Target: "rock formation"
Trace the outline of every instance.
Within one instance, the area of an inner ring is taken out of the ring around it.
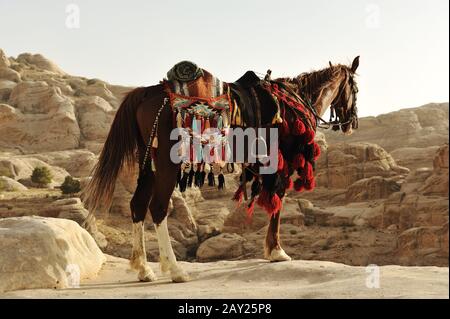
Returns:
[[[101,268],[106,259],[90,235],[75,222],[63,219],[36,217],[16,217],[0,219],[0,278],[0,292],[23,289],[42,288],[66,288],[73,287],[79,284],[81,280],[95,277]]]

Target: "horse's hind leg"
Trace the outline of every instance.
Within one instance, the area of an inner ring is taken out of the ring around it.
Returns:
[[[291,259],[280,246],[280,240],[279,236],[280,226],[280,212],[279,212],[271,216],[265,242],[265,258],[273,262],[282,261],[290,261]]]
[[[148,206],[152,192],[153,174],[144,174],[139,177],[137,187],[130,204],[133,223],[133,243],[132,254],[130,260],[130,264],[131,268],[138,271],[138,277],[140,281],[152,281],[156,280],[156,277],[149,265],[147,263],[145,247],[144,228],[144,220],[147,212]]]
[[[191,279],[189,276],[177,263],[170,239],[167,223],[167,212],[169,201],[175,186],[177,174],[179,167],[173,167],[168,169],[165,167],[158,171],[156,176],[155,183],[158,187],[155,190],[150,203],[150,211],[154,222],[158,240],[160,255],[161,270],[164,272],[170,271],[171,278],[173,282],[185,282]]]

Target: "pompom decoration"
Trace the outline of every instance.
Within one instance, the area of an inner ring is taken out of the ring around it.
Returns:
[[[311,179],[306,181],[304,187],[306,190],[310,190],[314,189],[315,185],[315,179],[313,176]]]
[[[263,189],[260,194],[257,201],[257,204],[261,207],[266,210],[267,213],[271,216],[277,213],[281,210],[282,206],[282,204],[281,200],[277,194],[273,194],[272,197],[268,192],[268,191]]]
[[[233,200],[238,202],[238,206],[242,201],[243,197],[243,185],[240,185],[236,192],[235,193],[233,197]]]
[[[315,133],[312,129],[308,128],[304,133],[303,135],[304,141],[306,144],[310,144],[314,142]]]
[[[314,160],[317,160],[321,153],[321,149],[319,145],[315,142],[313,144],[314,149],[313,154],[314,152]]]
[[[304,190],[304,184],[302,179],[301,178],[297,178],[294,183],[294,187],[295,191],[300,192]]]
[[[298,117],[295,122],[293,124],[292,133],[295,135],[303,135],[305,133],[306,129],[304,123]]]
[[[294,184],[291,178],[289,177],[288,176],[287,183],[287,187],[285,187],[289,190],[293,188],[294,186]]]
[[[278,166],[277,171],[282,171],[284,167],[285,164],[283,156],[280,150],[278,150]]]
[[[303,168],[305,164],[305,159],[303,155],[304,154],[298,153],[300,154],[296,154],[293,160],[292,164],[294,168],[294,169]]]

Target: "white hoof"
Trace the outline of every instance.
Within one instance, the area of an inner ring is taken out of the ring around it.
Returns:
[[[291,261],[291,258],[288,254],[287,256],[286,252],[281,248],[277,249],[273,249],[270,254],[269,259],[272,262]]]
[[[182,269],[178,267],[176,268],[172,268],[171,271],[171,278],[173,282],[178,283],[187,282],[191,280],[191,277]]]
[[[154,274],[152,270],[149,266],[145,266],[142,270],[139,271],[138,276],[139,281],[146,282],[151,282],[157,280],[157,278],[155,274]]]

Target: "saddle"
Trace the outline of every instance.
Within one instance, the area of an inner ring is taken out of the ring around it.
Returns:
[[[190,114],[199,114],[203,117],[214,117],[214,114],[221,114],[226,120],[228,125],[243,127],[261,127],[268,126],[282,122],[279,113],[279,106],[278,102],[266,87],[268,82],[262,80],[252,71],[248,71],[236,81],[232,83],[226,83],[221,81],[206,70],[200,68],[194,63],[187,61],[182,61],[174,66],[167,74],[167,79],[164,83],[174,110],[181,112],[184,120],[187,109]]]
[[[266,82],[262,80],[252,71],[248,71],[234,83],[229,83],[232,99],[235,103],[234,111],[231,115],[231,124],[235,126],[252,127],[265,127],[279,122],[276,116],[279,112],[279,105],[272,95],[267,89],[265,85]]]

